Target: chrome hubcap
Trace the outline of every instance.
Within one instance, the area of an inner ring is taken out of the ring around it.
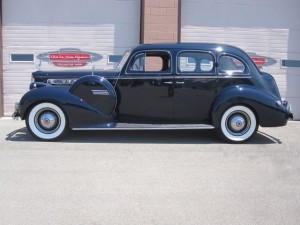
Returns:
[[[41,132],[47,134],[53,133],[59,128],[60,120],[58,115],[55,111],[48,109],[44,109],[42,110],[41,110],[36,114],[35,119],[36,128]]]
[[[45,113],[40,116],[40,125],[46,129],[50,130],[54,127],[55,127],[57,123],[57,119],[55,115],[53,113],[49,112]]]
[[[231,129],[238,132],[239,131],[243,130],[246,124],[246,122],[244,118],[244,117],[237,115],[235,117],[234,115],[231,119],[230,124]]]
[[[242,112],[233,112],[228,116],[226,125],[229,133],[235,136],[240,136],[245,134],[249,130],[251,123],[249,116],[246,113]]]

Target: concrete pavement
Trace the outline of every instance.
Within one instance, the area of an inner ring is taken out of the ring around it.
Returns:
[[[249,143],[237,145],[221,143],[212,130],[192,131],[122,131],[72,132],[60,142],[49,143],[36,141],[28,134],[24,122],[1,118],[0,126],[0,225],[110,225],[114,224],[131,225],[153,224],[168,225],[210,224],[215,225],[253,225],[257,224],[268,225],[300,225],[300,122],[289,122],[288,126],[279,128],[260,128],[258,133]]]

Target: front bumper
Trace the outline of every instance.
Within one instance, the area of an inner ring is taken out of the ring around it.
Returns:
[[[20,106],[19,102],[16,102],[15,105],[15,110],[13,114],[12,115],[12,119],[14,120],[18,120],[20,116],[19,110]]]

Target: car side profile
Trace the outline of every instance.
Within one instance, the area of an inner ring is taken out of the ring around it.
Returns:
[[[38,71],[33,73],[34,82],[30,86],[30,90],[21,99],[13,116],[26,120],[26,126],[31,135],[39,140],[50,141],[59,139],[69,130],[117,130],[178,129],[215,129],[223,140],[233,143],[240,143],[248,141],[257,131],[259,126],[266,127],[276,127],[286,125],[288,120],[294,118],[289,105],[282,100],[275,80],[271,75],[260,71],[248,55],[242,50],[233,46],[220,44],[198,43],[181,43],[177,44],[148,44],[140,45],[125,53],[116,71]]]

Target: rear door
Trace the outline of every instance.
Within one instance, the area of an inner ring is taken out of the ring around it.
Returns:
[[[216,96],[216,85],[217,77],[215,65],[215,57],[212,53],[203,51],[191,51],[181,51],[177,53],[176,66],[176,74],[174,82],[174,117],[178,123],[208,123],[209,121],[211,106]]]

